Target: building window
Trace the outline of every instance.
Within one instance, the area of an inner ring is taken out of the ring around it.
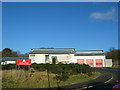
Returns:
[[[32,57],[35,57],[35,55],[33,54],[29,55]]]
[[[45,62],[48,63],[49,63],[49,55],[45,55]]]
[[[60,63],[64,64],[68,64],[70,62],[68,61],[61,61]]]
[[[35,61],[35,54],[31,54],[30,57],[31,60],[34,61]]]
[[[96,63],[96,65],[102,65],[102,63]]]
[[[89,65],[93,65],[93,63],[88,63]]]

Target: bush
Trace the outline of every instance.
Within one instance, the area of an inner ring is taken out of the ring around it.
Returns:
[[[17,69],[17,66],[14,64],[8,64],[6,65],[2,65],[2,70],[8,70]]]
[[[25,70],[29,70],[29,66],[27,65],[20,65],[19,68]]]
[[[45,71],[46,69],[44,64],[35,64],[35,63],[31,65],[31,67],[38,71]]]
[[[90,75],[90,73],[94,71],[89,65],[83,64],[73,64],[75,63],[69,64],[47,64],[49,63],[43,64],[37,64],[35,63],[30,66],[30,67],[37,71],[43,71],[48,70],[52,73],[59,74],[57,73],[62,73],[63,71],[66,72],[66,71],[70,74],[72,75],[73,74],[85,73]],[[4,70],[8,70],[17,69],[17,66],[14,64],[10,64],[6,65],[2,65],[2,69]],[[20,69],[27,70],[28,70],[28,66],[26,65],[20,65]]]

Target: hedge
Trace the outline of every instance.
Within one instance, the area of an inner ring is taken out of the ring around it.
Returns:
[[[74,74],[85,73],[89,74],[94,71],[89,65],[83,64],[76,64],[78,63],[72,64],[74,63],[70,64],[47,64],[49,63],[43,64],[38,64],[34,63],[29,67],[32,68],[36,71],[44,71],[48,70],[52,73],[60,73],[64,72],[62,73],[66,72],[70,74]],[[8,70],[17,69],[17,66],[14,64],[9,64],[5,65],[2,65],[2,69],[4,70]],[[20,69],[28,70],[28,66],[24,65],[22,65],[21,64]]]

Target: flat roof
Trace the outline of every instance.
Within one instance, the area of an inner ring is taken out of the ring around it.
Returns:
[[[2,57],[4,58],[0,58],[0,61],[16,61],[16,59],[29,59],[29,57]]]
[[[103,53],[103,50],[86,50],[84,51],[75,51],[75,53]]]
[[[103,50],[75,50],[78,51],[105,51]]]
[[[32,51],[45,50],[74,50],[75,52],[75,48],[39,48],[37,49],[31,49]]]
[[[79,54],[75,54],[75,56],[102,56],[106,54],[103,53],[83,53]]]
[[[72,50],[44,50],[46,51],[42,50],[44,51],[40,50],[41,51],[37,50],[39,51],[33,51],[28,54],[74,54],[76,52]]]
[[[31,49],[32,51],[28,54],[83,54],[90,53],[88,54],[93,53],[103,53],[103,50],[76,50],[75,52],[75,48],[38,48],[36,49]]]

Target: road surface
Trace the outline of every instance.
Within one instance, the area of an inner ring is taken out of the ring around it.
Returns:
[[[60,89],[69,90],[91,90],[89,89],[94,90],[111,90],[114,85],[115,85],[114,81],[116,80],[120,80],[120,75],[119,77],[120,70],[116,69],[102,68],[95,68],[95,70],[100,72],[101,74],[99,77],[93,80],[91,80],[87,82],[74,84],[72,85],[68,85],[61,87],[60,88]]]

